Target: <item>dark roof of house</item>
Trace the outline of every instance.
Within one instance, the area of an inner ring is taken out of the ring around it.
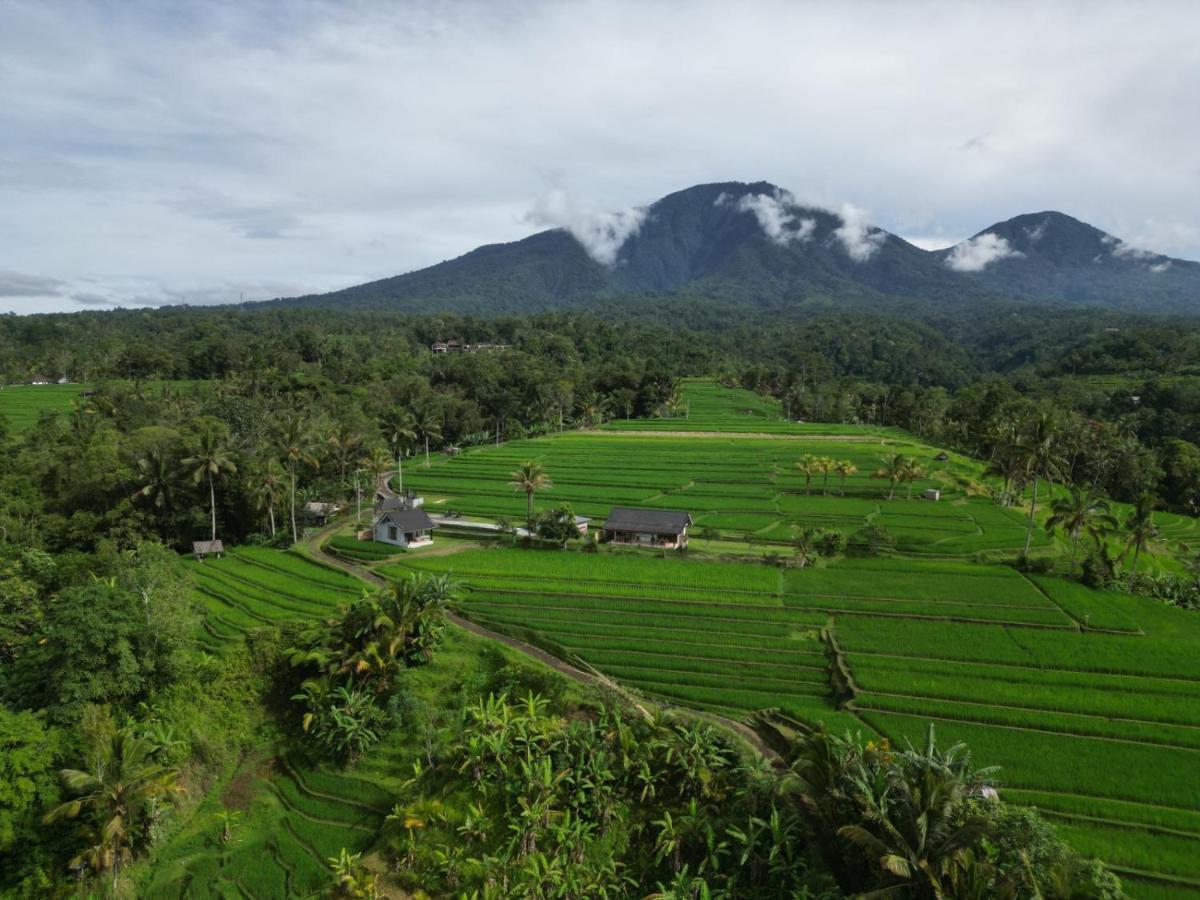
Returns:
[[[377,520],[377,524],[383,523],[386,519],[404,532],[411,532],[429,530],[437,527],[433,521],[423,509],[397,509],[382,513]]]
[[[395,511],[414,509],[413,498],[401,496],[399,497],[381,497],[377,498],[374,509],[377,513],[381,513]]]
[[[688,512],[676,510],[632,508],[618,508],[612,508],[603,528],[607,530],[666,534],[681,534],[686,527],[692,524],[692,517]]]

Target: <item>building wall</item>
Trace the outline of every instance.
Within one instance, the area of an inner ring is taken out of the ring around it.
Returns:
[[[376,541],[391,544],[402,547],[407,546],[407,541],[404,532],[396,526],[392,525],[386,521],[375,525],[374,532]],[[395,537],[390,535],[394,531]]]

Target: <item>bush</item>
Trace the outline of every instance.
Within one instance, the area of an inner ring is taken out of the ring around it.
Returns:
[[[817,539],[817,550],[821,556],[830,557],[843,553],[847,549],[848,543],[847,537],[843,532],[835,530],[828,530],[820,533]]]
[[[570,504],[565,503],[553,509],[540,512],[533,517],[533,532],[538,538],[564,546],[568,541],[577,540],[581,538],[575,519],[575,515]]]
[[[1017,558],[1016,567],[1019,571],[1028,573],[1046,575],[1052,572],[1055,561],[1051,558],[1041,557],[1033,558],[1023,555]]]
[[[1112,580],[1115,574],[1115,565],[1106,546],[1102,545],[1098,551],[1091,552],[1083,562],[1081,580],[1085,585],[1095,588],[1103,588]]]
[[[896,540],[885,527],[878,525],[867,525],[852,534],[848,541],[848,549],[857,554],[868,556],[875,556],[895,548]]]

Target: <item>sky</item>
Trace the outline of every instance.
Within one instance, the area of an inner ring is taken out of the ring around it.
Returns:
[[[1200,2],[738,2],[291,2],[287,3],[0,0],[0,312],[23,313],[260,300],[335,289],[435,264],[486,243],[514,240],[551,225],[596,226],[609,237],[637,226],[642,206],[697,182],[768,180],[806,203],[847,210],[926,248],[949,246],[1013,215],[1057,208],[1137,246],[1200,260]]]

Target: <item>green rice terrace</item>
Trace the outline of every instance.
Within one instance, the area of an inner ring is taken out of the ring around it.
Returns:
[[[0,418],[6,420],[12,434],[22,434],[32,429],[44,414],[56,415],[70,412],[85,390],[89,390],[90,384],[18,384],[4,385],[0,390]],[[165,386],[184,388],[198,383],[191,381],[151,381],[144,383],[147,388],[158,390]]]
[[[1025,537],[1022,514],[979,495],[980,466],[960,456],[936,463],[937,450],[904,435],[864,429],[763,438],[734,436],[721,408],[706,409],[702,400],[692,405],[692,419],[731,437],[574,433],[468,451],[460,458],[405,470],[405,485],[425,494],[429,507],[450,507],[479,518],[522,517],[525,503],[506,483],[523,459],[538,458],[555,481],[537,505],[569,501],[577,511],[602,518],[613,504],[688,509],[698,518],[690,556],[604,547],[593,553],[447,541],[439,554],[407,553],[334,533],[325,550],[394,579],[416,572],[450,573],[465,586],[459,612],[485,628],[534,644],[579,667],[595,669],[658,700],[748,722],[764,708],[897,744],[918,743],[932,720],[942,741],[966,741],[980,764],[999,766],[1001,796],[1042,810],[1078,850],[1107,860],[1137,898],[1195,897],[1200,880],[1200,618],[1148,599],[1090,589],[1066,578],[1027,574],[971,555],[1018,548]],[[154,870],[150,896],[279,896],[317,890],[339,848],[367,849],[401,773],[386,741],[350,772],[311,766],[286,755],[247,777],[261,788],[242,842],[225,848],[210,840],[220,802],[211,797],[187,831],[172,843]],[[197,600],[207,612],[203,642],[215,654],[260,625],[317,617],[357,597],[365,583],[330,564],[293,552],[242,548],[193,565]],[[885,524],[902,552],[878,558],[841,558],[817,567],[785,567],[727,554],[734,538],[784,546],[798,525],[853,529],[867,522]],[[889,485],[868,475],[888,449],[920,456],[930,468],[912,488],[941,487],[941,501],[882,498]],[[806,482],[793,463],[806,452],[856,460],[858,473]],[[1172,540],[1189,540],[1196,523],[1183,517],[1161,519]],[[1034,538],[1044,551],[1063,549],[1039,527]],[[712,553],[697,533],[706,526],[720,533]],[[722,395],[700,385],[700,397]]]

